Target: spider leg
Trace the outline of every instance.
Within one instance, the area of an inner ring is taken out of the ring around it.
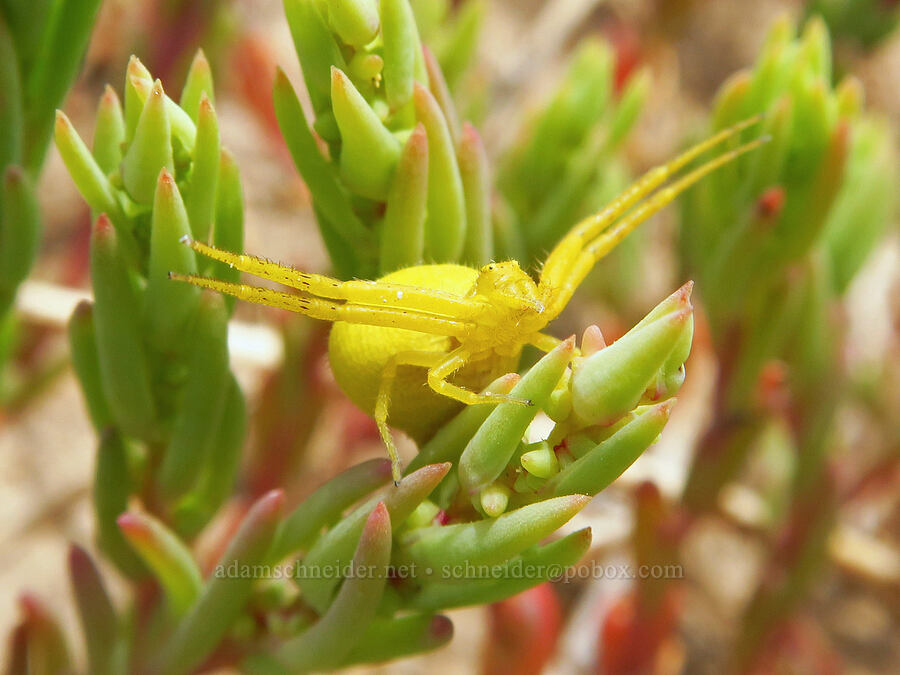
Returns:
[[[318,287],[325,288],[329,286],[339,287],[341,282],[321,275],[302,273],[288,266],[273,262],[260,257],[226,251],[193,239],[186,235],[180,240],[194,251],[206,257],[226,264],[240,271],[294,288],[298,290],[310,291],[311,287]],[[315,293],[324,297],[334,297],[319,293]]]
[[[547,292],[550,297],[547,303],[548,320],[557,316],[567,304],[575,291],[596,263],[608,253],[641,223],[649,218],[671,202],[683,192],[706,176],[722,166],[753,150],[769,140],[765,136],[747,143],[712,159],[686,174],[673,183],[657,192],[641,203],[609,229],[601,233],[582,250],[573,260],[569,260],[564,276],[557,277],[555,286],[547,287]]]
[[[548,353],[560,345],[563,341],[553,336],[543,333],[538,332],[530,336],[526,342],[531,345],[544,352]]]
[[[343,321],[351,323],[406,329],[429,334],[456,337],[468,334],[474,327],[470,324],[452,319],[407,310],[388,307],[373,307],[348,303],[339,304],[331,301],[242,284],[233,283],[192,275],[171,273],[170,278],[217,291],[252,303],[284,309],[326,321]]]
[[[392,474],[395,485],[398,485],[402,474],[399,456],[392,436],[388,426],[388,417],[392,386],[396,378],[397,368],[401,365],[409,365],[430,368],[437,364],[447,355],[443,352],[406,351],[393,354],[388,360],[384,367],[378,391],[373,415],[381,437],[387,449],[391,460]]]
[[[470,318],[483,308],[483,304],[470,298],[466,298],[443,291],[375,281],[354,280],[343,282],[327,276],[299,271],[289,266],[269,261],[259,257],[225,251],[185,236],[182,241],[197,253],[229,265],[243,272],[288,286],[322,298],[335,299],[375,306],[389,305],[423,312],[460,318]]]
[[[661,185],[682,168],[707,151],[735,136],[760,120],[761,116],[757,115],[740,122],[715,134],[709,138],[696,144],[666,164],[650,169],[599,212],[581,221],[564,237],[549,255],[543,267],[539,289],[546,294],[550,293],[554,287],[558,286],[561,279],[566,277],[573,262],[577,258],[585,244],[596,237],[626,211]]]
[[[522,405],[532,405],[531,401],[506,394],[478,393],[448,382],[446,378],[467,364],[472,359],[472,354],[461,347],[450,352],[442,362],[429,369],[427,376],[427,381],[432,390],[440,394],[468,405],[487,403],[514,403]]]

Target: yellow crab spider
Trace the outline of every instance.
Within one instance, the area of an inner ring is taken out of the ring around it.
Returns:
[[[462,404],[508,401],[528,405],[529,401],[479,391],[498,376],[516,370],[524,344],[548,351],[560,342],[541,330],[560,313],[594,265],[641,223],[709,173],[765,142],[762,137],[719,155],[662,188],[673,175],[701,155],[757,122],[759,117],[748,119],[695,145],[671,161],[648,171],[602,210],[575,225],[547,257],[537,283],[514,261],[492,262],[479,269],[453,264],[425,264],[398,270],[376,281],[354,280],[343,282],[325,276],[301,272],[257,257],[226,252],[197,241],[185,240],[192,250],[245,272],[293,288],[303,295],[190,275],[171,274],[172,278],[231,295],[253,303],[281,308],[333,323],[329,341],[329,358],[337,383],[356,404],[373,416],[392,461],[395,482],[400,480],[400,464],[388,423],[405,431],[421,443]]]

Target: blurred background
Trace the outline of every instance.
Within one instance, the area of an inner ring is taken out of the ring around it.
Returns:
[[[796,493],[786,486],[797,471],[796,421],[807,410],[786,393],[783,354],[760,365],[751,387],[768,415],[727,470],[701,475],[722,459],[713,452],[734,421],[719,414],[730,343],[722,326],[699,322],[680,400],[659,442],[569,525],[570,531],[590,524],[595,534],[583,577],[545,585],[501,605],[452,612],[457,636],[442,651],[365,672],[601,672],[718,673],[741,648],[755,653],[758,671],[888,673],[900,670],[900,244],[893,210],[888,208],[887,227],[817,320],[819,330],[842,336],[836,349],[841,375],[811,384],[813,399],[842,394],[824,414],[829,420],[828,458],[817,463],[813,484]],[[707,133],[717,92],[733,73],[756,63],[771,26],[785,14],[800,23],[814,8],[823,11],[832,33],[835,80],[849,74],[861,83],[867,111],[896,129],[900,114],[900,41],[895,3],[785,0],[498,0],[480,3],[470,36],[474,52],[451,83],[458,108],[481,129],[490,157],[511,162],[531,114],[558,89],[582,40],[595,37],[610,46],[617,89],[642,70],[650,83],[635,126],[607,158],[606,192]],[[18,595],[27,587],[52,605],[66,626],[76,623],[62,566],[68,541],[91,542],[93,526],[89,500],[96,441],[66,356],[65,323],[78,299],[87,295],[90,215],[52,147],[38,185],[45,231],[36,267],[17,298],[23,322],[14,380],[0,416],[0,634],[7,634],[19,618]],[[246,208],[245,250],[313,271],[329,272],[328,259],[313,219],[308,194],[281,139],[270,98],[276,63],[298,85],[300,72],[280,0],[105,0],[77,83],[63,104],[75,127],[88,136],[104,84],[122,82],[130,54],[136,54],[169,90],[179,90],[197,47],[203,47],[215,75],[221,137],[241,167]],[[297,498],[346,466],[384,453],[373,422],[348,403],[331,379],[325,357],[326,327],[241,304],[230,339],[235,370],[249,402],[251,425],[241,489],[248,499],[280,484]],[[669,208],[644,226],[631,245],[594,276],[551,331],[560,338],[596,322],[610,341],[694,274],[684,242],[700,208],[690,203]],[[442,63],[451,80],[455,34],[436,24],[425,40],[445,47]],[[636,580],[621,571],[649,561],[666,571],[667,579]],[[894,156],[897,134],[878,135],[877,148]],[[703,310],[708,272],[697,275],[696,303]],[[467,20],[466,6],[450,10],[455,26]],[[778,210],[777,192],[760,205]]]

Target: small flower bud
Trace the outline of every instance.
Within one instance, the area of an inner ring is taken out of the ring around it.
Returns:
[[[539,478],[549,478],[557,473],[559,469],[559,465],[556,453],[547,441],[542,441],[525,447],[527,451],[523,453],[520,459],[522,467],[529,473]]]
[[[496,518],[505,512],[508,505],[511,490],[505,485],[499,482],[495,482],[482,490],[480,496],[480,504],[485,514],[491,518]]]

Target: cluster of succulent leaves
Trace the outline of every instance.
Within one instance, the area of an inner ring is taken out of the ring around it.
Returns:
[[[829,466],[834,414],[847,387],[841,347],[842,330],[832,310],[892,222],[897,175],[887,123],[863,112],[862,87],[851,77],[832,85],[830,38],[822,19],[812,18],[799,35],[787,17],[774,24],[755,67],[735,74],[719,91],[712,123],[716,130],[754,114],[763,114],[762,125],[772,140],[754,156],[745,158],[709,177],[682,200],[681,260],[700,285],[721,370],[712,426],[698,451],[682,501],[697,513],[714,507],[722,486],[735,479],[750,457],[759,456],[774,479],[762,489],[771,527],[793,541],[784,555],[773,555],[766,578],[780,580],[760,588],[748,607],[736,652],[738,659],[750,659],[771,627],[789,613],[825,560],[826,541],[835,517],[836,492]]]
[[[391,483],[389,461],[374,460],[352,467],[325,484],[283,518],[278,490],[261,498],[252,508],[229,547],[204,583],[189,551],[159,521],[135,511],[119,518],[119,525],[152,568],[171,608],[178,608],[179,622],[162,640],[160,672],[184,673],[207,658],[224,636],[249,673],[305,672],[385,660],[436,648],[451,638],[452,624],[438,611],[501,600],[553,577],[578,561],[591,543],[588,528],[542,544],[620,474],[656,439],[668,418],[692,338],[692,313],[687,286],[666,299],[626,336],[607,348],[595,328],[587,332],[576,355],[574,337],[560,344],[520,378],[513,374],[499,378],[488,390],[530,397],[536,406],[475,406],[464,409],[423,446],[398,487]],[[557,422],[548,440],[525,445],[523,435],[540,410]]]
[[[821,345],[829,322],[821,314],[830,299],[843,293],[885,231],[894,207],[895,170],[887,124],[862,112],[862,88],[851,76],[832,86],[831,53],[827,30],[821,20],[811,19],[799,37],[787,17],[774,24],[755,68],[737,73],[720,90],[712,117],[714,130],[755,114],[764,114],[763,129],[772,139],[757,155],[740,160],[697,186],[683,201],[682,260],[702,287],[715,339],[724,346],[736,329],[742,334],[741,356],[733,400],[746,402],[764,361],[777,357],[816,368],[816,358],[808,352]]]
[[[200,53],[193,63],[178,105],[169,97],[136,58],[128,64],[123,105],[109,86],[100,100],[92,149],[88,149],[63,113],[58,113],[55,134],[57,146],[74,182],[97,218],[91,236],[91,278],[95,300],[79,305],[69,324],[71,354],[94,425],[102,437],[95,484],[101,541],[107,555],[129,558],[114,519],[124,510],[129,494],[140,494],[155,511],[165,515],[182,535],[191,536],[206,523],[231,491],[244,434],[244,399],[228,365],[227,328],[230,307],[220,296],[170,281],[168,272],[208,273],[232,279],[234,271],[199,259],[179,241],[186,236],[208,239],[232,250],[241,250],[243,209],[239,172],[231,156],[220,147],[217,119],[211,101],[213,90],[208,64]]]
[[[71,555],[72,574],[89,649],[91,673],[122,672],[123,658],[162,673],[188,673],[221,649],[231,661],[241,659],[245,671],[263,673],[306,672],[390,659],[435,648],[451,638],[452,626],[441,610],[501,600],[551,578],[579,560],[590,544],[590,529],[581,529],[548,543],[544,542],[632,463],[655,440],[668,419],[693,334],[689,285],[668,297],[627,334],[608,347],[597,329],[588,329],[576,353],[574,337],[562,343],[522,376],[504,375],[488,389],[531,398],[536,406],[475,406],[464,409],[423,446],[398,487],[392,484],[389,460],[373,460],[351,467],[318,489],[292,511],[284,515],[282,492],[267,493],[252,506],[206,581],[186,541],[175,530],[179,524],[143,510],[106,511],[133,552],[157,581],[162,598],[147,621],[153,630],[139,636],[125,634],[91,559],[77,549]],[[521,439],[540,410],[557,423],[547,440],[526,444]],[[101,448],[101,467],[110,448]],[[111,506],[97,501],[98,510]]]
[[[481,4],[469,1],[459,12],[451,30],[437,28],[447,15],[446,3],[386,2],[379,10],[370,3],[328,3],[300,0],[284,3],[313,109],[312,129],[328,146],[327,159],[318,152],[302,109],[284,75],[278,75],[275,96],[279,122],[298,167],[313,195],[317,220],[338,275],[367,277],[424,261],[481,264],[490,259],[514,259],[533,264],[581,217],[599,208],[624,185],[624,172],[612,155],[634,123],[646,93],[648,81],[643,75],[632,79],[617,102],[613,90],[614,54],[598,40],[583,44],[557,94],[533,119],[502,161],[495,196],[482,140],[471,123],[461,125],[451,92],[470,60],[481,17]],[[416,18],[427,26],[424,34],[438,37],[437,56],[417,48]]]
[[[89,556],[75,548],[70,562],[92,673],[121,672],[129,666],[164,673],[186,673],[217,655],[255,672],[301,672],[393,658],[439,646],[451,638],[452,626],[439,610],[500,600],[558,574],[577,561],[591,543],[588,529],[542,544],[654,442],[665,423],[683,376],[693,328],[689,286],[675,292],[621,339],[607,347],[597,329],[588,330],[578,351],[571,337],[522,375],[505,375],[488,388],[532,400],[536,406],[476,406],[465,409],[424,444],[399,486],[392,485],[388,460],[365,462],[335,477],[286,515],[281,491],[270,492],[254,503],[206,580],[189,544],[231,492],[244,431],[243,398],[228,367],[226,331],[230,305],[220,297],[168,280],[170,270],[234,279],[235,271],[197,257],[178,241],[187,235],[235,252],[242,247],[242,200],[237,168],[219,143],[208,65],[198,55],[177,104],[134,58],[126,75],[124,108],[110,88],[101,100],[91,151],[60,112],[56,129],[57,145],[74,181],[97,217],[90,246],[94,302],[81,304],[69,324],[72,355],[94,425],[101,435],[94,495],[100,547],[122,572],[135,579],[154,578],[161,593],[142,620],[129,627],[115,609]],[[285,139],[310,189],[320,229],[339,274],[366,276],[427,260],[484,262],[494,255],[486,154],[474,126],[459,127],[439,65],[421,45],[408,0],[382,2],[289,0],[285,4],[316,117],[311,128],[287,79],[279,72],[273,96]],[[542,124],[556,127],[574,121],[578,97],[591,97],[598,80],[582,91],[573,77]],[[596,130],[602,110],[577,120],[579,137],[599,137],[593,152],[608,152],[610,138]],[[608,53],[586,49],[575,72],[584,67],[609,84]],[[528,443],[523,439],[539,413],[555,423],[548,438]],[[579,199],[586,200],[597,175],[581,173]],[[612,126],[619,139],[629,124],[619,111]],[[571,169],[589,160],[567,162],[560,150],[553,156]]]
[[[4,0],[0,5],[0,102],[0,172],[2,176],[0,195],[0,382],[3,382],[4,366],[15,347],[16,328],[11,309],[18,287],[26,277],[34,262],[40,241],[41,221],[34,185],[44,160],[52,129],[54,110],[58,107],[78,72],[80,60],[86,48],[95,16],[100,4],[98,0],[79,0],[71,2],[60,0],[28,3],[17,0]]]
[[[434,57],[422,49],[412,9],[407,1],[326,3],[313,0],[285,1],[285,10],[300,61],[314,116],[312,128],[284,73],[278,73],[274,95],[279,124],[295,161],[312,194],[316,217],[337,275],[367,278],[427,259],[436,262],[456,262],[465,257],[472,262],[486,262],[491,252],[483,145],[473,129],[460,130],[449,92]],[[320,151],[312,130],[328,147],[328,159]]]

